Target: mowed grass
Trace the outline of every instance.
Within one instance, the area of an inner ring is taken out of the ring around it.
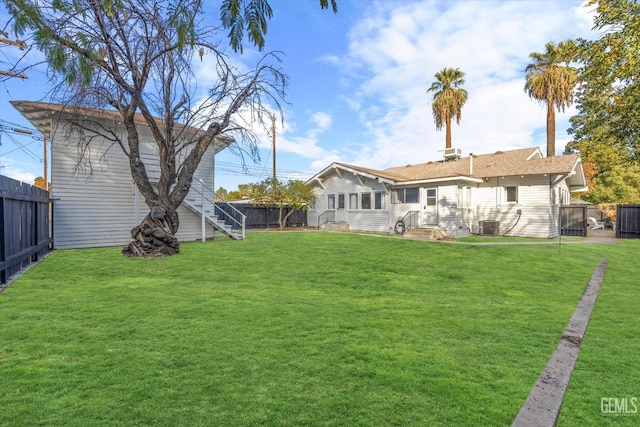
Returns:
[[[242,243],[219,238],[216,242],[183,244],[181,255],[162,259],[140,260],[123,258],[118,248],[58,251],[23,275],[0,295],[0,425],[48,426],[127,425],[206,426],[450,426],[509,425],[550,357],[600,257],[609,258],[607,274],[561,416],[561,425],[640,422],[638,417],[602,417],[599,398],[639,395],[638,339],[638,241],[610,245],[556,245],[483,247],[342,234],[307,232],[253,232]]]

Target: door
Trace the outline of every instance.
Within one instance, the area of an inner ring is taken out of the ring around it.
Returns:
[[[423,225],[428,225],[432,226],[438,224],[438,213],[437,192],[437,188],[425,188],[423,193],[422,204],[422,217]]]
[[[345,208],[345,194],[343,193],[338,193],[337,196],[336,217],[336,221],[339,222],[348,222],[347,213],[346,209]]]

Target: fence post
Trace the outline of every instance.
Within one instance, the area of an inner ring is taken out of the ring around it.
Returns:
[[[2,268],[0,270],[0,284],[6,283],[7,279],[7,270],[8,266],[5,264],[6,260],[6,238],[5,234],[7,231],[7,227],[5,227],[5,198],[0,196],[0,263],[2,264]]]
[[[562,206],[558,204],[558,213],[557,211],[558,217],[558,227],[559,243],[559,247],[558,245],[559,252],[561,251],[562,231],[562,219],[563,213]]]
[[[205,191],[204,184],[202,180],[199,180],[201,184],[201,200],[202,204],[201,209],[201,231],[202,243],[206,243],[206,231],[205,210]]]

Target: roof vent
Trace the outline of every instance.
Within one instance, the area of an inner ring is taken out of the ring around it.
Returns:
[[[452,160],[457,160],[461,158],[462,154],[461,149],[459,148],[446,148],[444,151],[444,157],[445,161]]]

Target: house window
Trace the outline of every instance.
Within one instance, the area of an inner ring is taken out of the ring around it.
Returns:
[[[505,187],[506,201],[506,202],[511,203],[517,203],[518,201],[518,188],[515,186],[511,186],[509,187]]]
[[[352,210],[358,209],[358,194],[352,193],[350,194],[349,195],[349,209],[354,209]]]
[[[419,203],[419,187],[414,187],[412,188],[408,188],[398,189],[393,192],[393,203]]]
[[[345,194],[338,194],[338,209],[344,209],[345,207]]]
[[[471,188],[467,186],[459,186],[458,189],[458,206],[461,207],[465,207],[467,208],[471,206]]]
[[[361,209],[371,209],[371,193],[362,193],[361,196]]]
[[[377,209],[383,209],[383,194],[385,193],[380,192],[376,192],[374,195],[374,208]]]
[[[405,189],[405,203],[418,203],[419,201],[419,188],[415,187],[413,188],[409,188]]]
[[[431,188],[426,190],[426,205],[429,206],[436,206],[437,204],[437,192],[435,188]]]
[[[335,210],[335,195],[333,194],[329,194],[331,195],[328,195],[327,205],[327,209],[330,210]]]

